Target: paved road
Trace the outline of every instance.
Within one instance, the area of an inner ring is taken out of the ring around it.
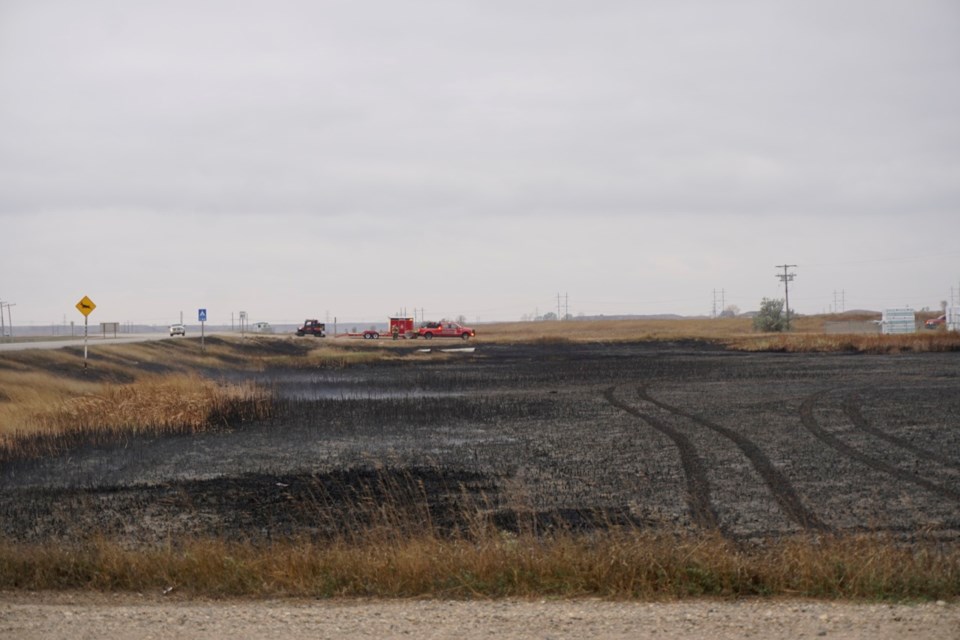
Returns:
[[[82,347],[85,341],[81,336],[76,338],[52,338],[48,340],[36,340],[0,343],[0,352],[7,351],[18,351],[32,349],[55,349],[67,347]],[[108,344],[117,344],[143,342],[170,339],[172,338],[167,333],[141,333],[139,334],[127,334],[119,335],[115,338],[111,337],[105,338],[99,335],[89,337],[89,346]],[[200,338],[199,335],[190,337]]]

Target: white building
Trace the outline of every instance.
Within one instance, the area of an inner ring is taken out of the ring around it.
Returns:
[[[916,319],[914,310],[907,308],[898,308],[894,309],[887,309],[882,312],[881,329],[882,333],[887,335],[896,334],[910,334],[916,332]]]
[[[952,307],[948,307],[946,313],[946,322],[947,330],[952,331],[960,331],[960,306],[956,306]]]

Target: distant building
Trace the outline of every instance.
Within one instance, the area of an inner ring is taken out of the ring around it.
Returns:
[[[948,307],[946,311],[946,322],[947,330],[960,332],[960,306],[954,306],[952,307]]]
[[[882,312],[881,329],[883,334],[891,335],[894,334],[911,334],[916,332],[916,319],[914,310],[907,308],[898,308],[894,309],[887,309]]]

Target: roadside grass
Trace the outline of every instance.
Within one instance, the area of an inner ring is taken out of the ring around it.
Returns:
[[[443,537],[420,526],[420,535],[408,536],[373,534],[323,542],[286,540],[263,545],[199,538],[152,549],[130,549],[101,537],[75,546],[0,543],[0,589],[37,590],[91,590],[111,592],[156,592],[206,596],[292,597],[489,598],[600,597],[610,599],[665,599],[669,598],[779,596],[866,600],[910,600],[951,599],[960,596],[960,550],[929,545],[901,545],[882,537],[860,536],[820,539],[802,537],[771,541],[761,547],[741,548],[717,536],[672,535],[623,529],[587,534],[560,532],[545,536],[517,535],[491,530],[479,536]]]

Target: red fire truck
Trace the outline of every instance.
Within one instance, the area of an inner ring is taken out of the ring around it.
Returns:
[[[395,339],[414,339],[420,337],[428,340],[434,338],[459,338],[465,340],[475,337],[476,333],[474,329],[462,325],[454,321],[444,320],[437,322],[422,322],[419,328],[415,328],[413,317],[390,317],[388,332]],[[378,329],[369,329],[360,334],[343,334],[350,337],[362,337],[366,339],[379,339],[382,335]]]

